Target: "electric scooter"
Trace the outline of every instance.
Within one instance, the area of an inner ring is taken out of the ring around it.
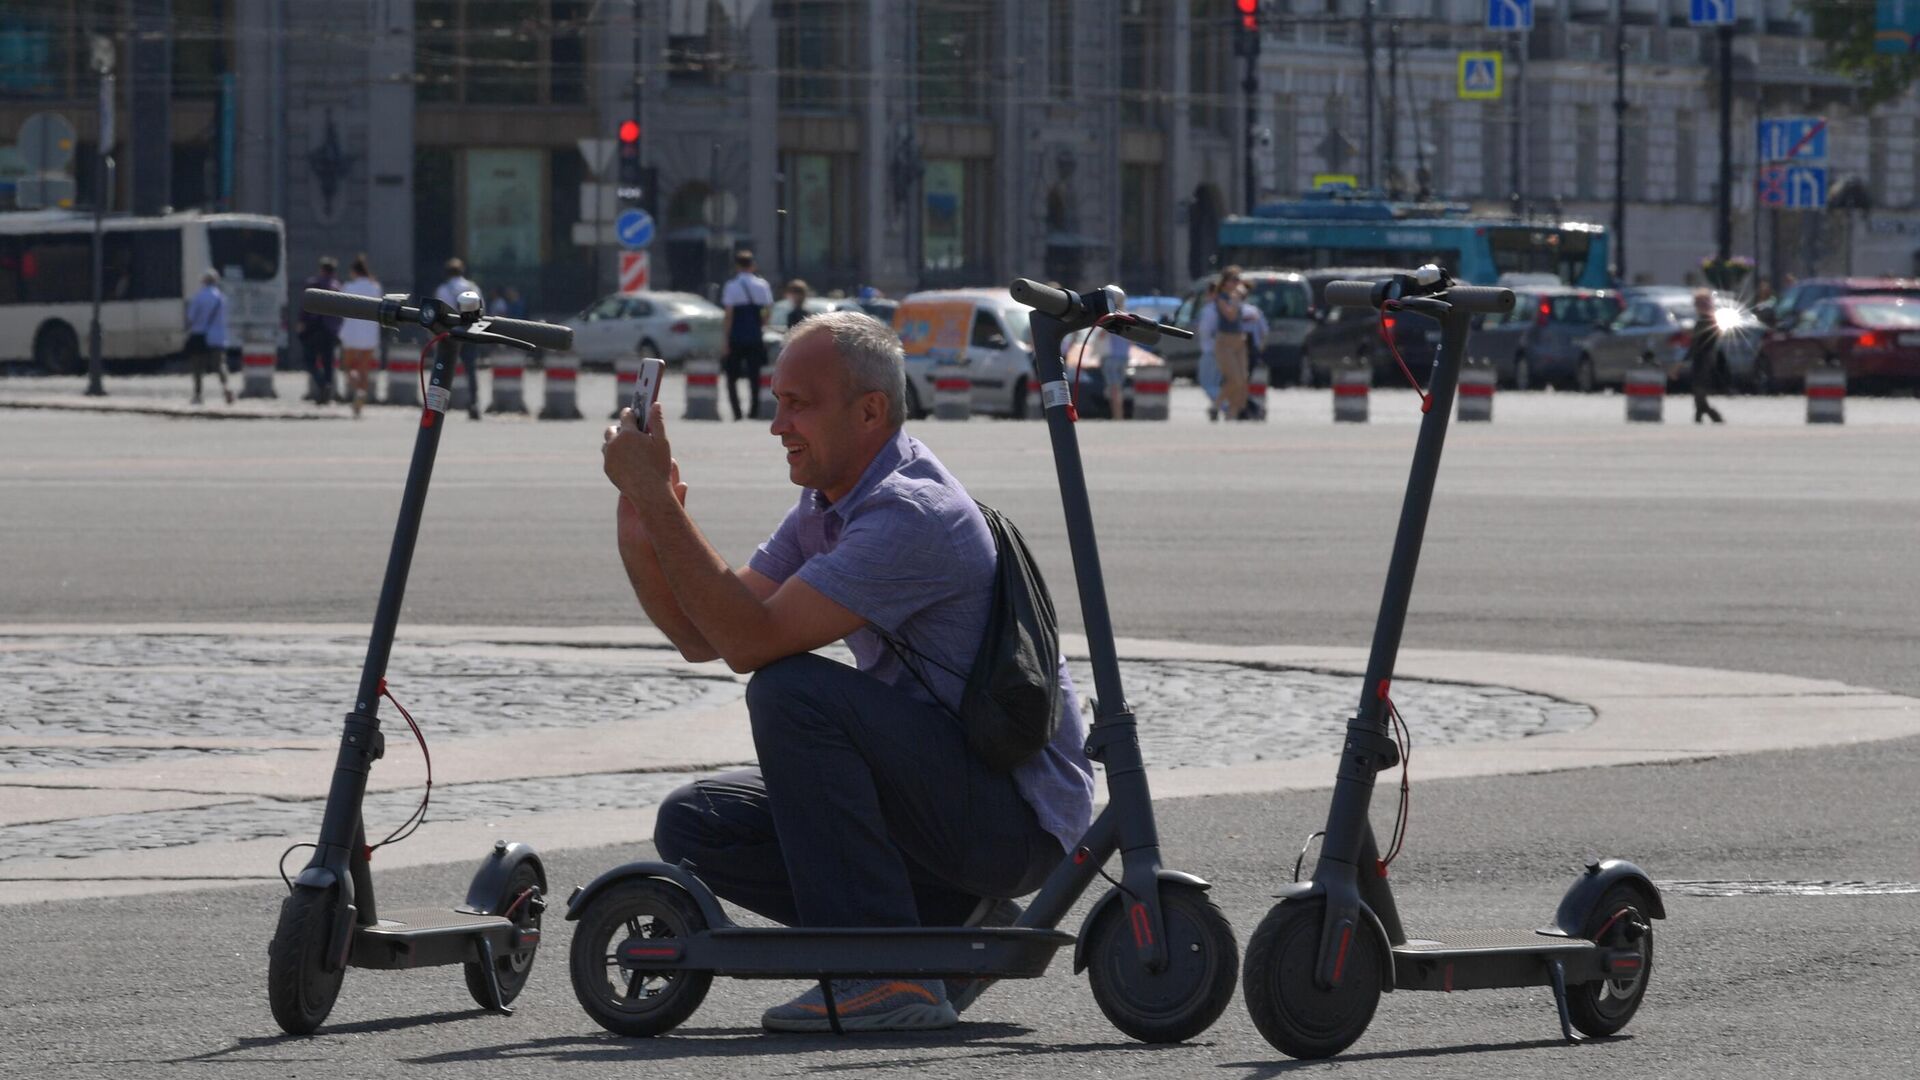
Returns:
[[[1350,1046],[1368,1027],[1382,993],[1396,989],[1449,991],[1522,986],[1551,986],[1564,1038],[1603,1037],[1623,1029],[1641,1003],[1653,968],[1652,920],[1666,917],[1660,894],[1643,871],[1622,859],[1593,860],[1565,894],[1551,922],[1539,930],[1475,932],[1438,939],[1409,936],[1402,926],[1386,876],[1405,818],[1399,823],[1384,861],[1367,813],[1377,774],[1405,761],[1406,747],[1393,736],[1401,722],[1391,703],[1390,687],[1466,341],[1474,315],[1508,313],[1515,301],[1508,289],[1455,285],[1444,271],[1432,265],[1379,282],[1337,281],[1326,286],[1327,304],[1417,314],[1438,321],[1443,336],[1425,394],[1424,411],[1357,713],[1349,721],[1319,857],[1309,881],[1288,885],[1249,941],[1242,980],[1246,1005],[1257,1027],[1272,1045],[1294,1058],[1327,1058]]]
[[[1145,1042],[1177,1042],[1201,1034],[1221,1015],[1232,997],[1239,950],[1230,923],[1207,896],[1207,881],[1163,867],[1134,715],[1125,702],[1062,354],[1064,337],[1094,324],[1148,345],[1162,334],[1191,335],[1118,310],[1124,295],[1113,286],[1082,295],[1020,279],[1011,285],[1012,298],[1031,307],[1035,365],[1050,433],[1097,692],[1086,754],[1103,765],[1110,801],[1011,926],[900,928],[744,927],[734,924],[691,863],[633,862],[609,871],[569,896],[566,918],[579,922],[572,941],[570,971],[577,998],[591,1017],[612,1033],[634,1037],[658,1036],[685,1021],[703,1001],[716,975],[747,979],[818,979],[832,1030],[840,1031],[832,978],[995,979],[1039,977],[1059,949],[1073,947],[1073,971],[1087,970],[1095,1001],[1118,1030]],[[1056,927],[1116,852],[1121,858],[1121,878],[1094,905],[1075,936]],[[984,902],[969,923],[977,923],[992,903]]]
[[[290,885],[269,951],[268,997],[275,1020],[290,1035],[306,1035],[317,1029],[334,1007],[347,967],[391,969],[463,963],[469,990],[480,1007],[505,1014],[526,982],[538,943],[548,881],[542,862],[528,845],[498,841],[482,862],[460,907],[381,911],[376,906],[368,844],[362,808],[370,768],[385,752],[378,714],[388,664],[461,344],[469,342],[520,348],[570,349],[573,332],[564,326],[483,316],[479,294],[462,292],[457,308],[429,298],[412,305],[405,293],[374,298],[308,288],[301,306],[316,314],[424,328],[433,339],[434,359],[396,528],[353,711],[347,714],[314,857]],[[402,837],[424,819],[425,800],[414,816],[383,843]]]

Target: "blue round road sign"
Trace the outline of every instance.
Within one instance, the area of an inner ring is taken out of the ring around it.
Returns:
[[[644,210],[630,209],[621,213],[615,223],[617,237],[623,247],[635,249],[647,247],[653,238],[655,228],[653,219]]]

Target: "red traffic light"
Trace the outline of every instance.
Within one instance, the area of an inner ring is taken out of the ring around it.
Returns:
[[[1240,23],[1242,30],[1250,32],[1259,32],[1258,19],[1261,0],[1236,0],[1236,8],[1240,15]]]
[[[626,120],[621,123],[618,129],[619,142],[627,144],[638,143],[642,131],[639,124],[636,120]]]

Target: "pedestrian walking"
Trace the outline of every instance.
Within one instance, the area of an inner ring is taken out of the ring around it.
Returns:
[[[804,280],[796,278],[790,281],[786,288],[786,297],[792,307],[786,316],[784,329],[790,331],[809,315],[805,306],[810,294],[810,288]]]
[[[355,419],[359,418],[370,395],[371,374],[375,366],[381,331],[379,324],[369,320],[355,319],[345,321],[341,329],[342,362],[346,370],[347,389]],[[346,293],[379,299],[383,294],[381,284],[371,273],[365,253],[356,256],[350,268],[350,279],[340,290]]]
[[[1109,420],[1124,420],[1124,384],[1127,372],[1127,362],[1131,353],[1131,343],[1121,335],[1106,331],[1100,331],[1105,337],[1101,354],[1101,372],[1106,385],[1110,413]],[[1124,310],[1125,303],[1123,298],[1116,311]]]
[[[464,263],[459,257],[451,257],[445,264],[445,279],[435,292],[436,299],[458,312],[460,293],[469,292],[480,295],[479,287],[465,276]],[[481,419],[479,404],[481,400],[478,384],[478,346],[470,342],[462,342],[460,352],[460,360],[465,366],[469,390],[468,416],[476,421]]]
[[[228,385],[226,366],[224,362],[227,343],[226,297],[219,287],[220,278],[217,272],[210,270],[202,275],[202,286],[188,302],[185,315],[187,338],[185,352],[189,361],[193,382],[192,405],[202,405],[202,378],[209,365],[218,375],[226,402],[232,404],[235,396]]]
[[[1716,424],[1723,423],[1723,417],[1707,400],[1707,392],[1720,367],[1722,340],[1721,330],[1715,316],[1714,295],[1709,289],[1695,290],[1693,297],[1697,318],[1693,328],[1683,363],[1690,371],[1690,381],[1694,402],[1695,422],[1700,423],[1709,418]]]
[[[1199,316],[1196,332],[1200,350],[1198,359],[1197,380],[1209,399],[1208,416],[1211,421],[1219,419],[1222,380],[1215,350],[1215,338],[1220,328],[1217,305],[1222,293],[1238,286],[1241,270],[1237,265],[1230,265],[1222,270],[1218,278],[1209,287]]]
[[[307,399],[325,405],[333,399],[334,374],[342,319],[303,311],[299,317],[298,332],[307,369],[311,378]],[[316,273],[306,281],[305,288],[338,291],[337,262],[330,256],[321,256]]]
[[[1202,317],[1204,326],[1211,314],[1211,345],[1219,383],[1214,409],[1210,409],[1210,419],[1216,409],[1221,419],[1232,420],[1242,419],[1248,398],[1249,360],[1253,338],[1245,313],[1245,290],[1236,277],[1231,284],[1223,283]]]
[[[759,377],[767,359],[762,334],[773,299],[769,284],[755,273],[756,261],[751,251],[741,251],[735,255],[736,275],[722,287],[720,305],[724,309],[723,336],[727,349],[724,361],[729,402],[736,422],[744,416],[759,419]],[[743,412],[737,387],[742,380],[746,381],[748,408]]]

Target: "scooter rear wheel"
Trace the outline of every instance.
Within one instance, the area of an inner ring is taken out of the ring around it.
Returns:
[[[1231,1001],[1238,962],[1238,946],[1230,922],[1201,889],[1174,883],[1162,883],[1160,895],[1168,952],[1168,966],[1158,974],[1147,971],[1140,961],[1130,926],[1128,905],[1122,901],[1105,905],[1098,924],[1089,930],[1089,981],[1098,1006],[1119,1031],[1147,1043],[1181,1042],[1201,1034],[1215,1022]]]
[[[1257,1028],[1271,1045],[1292,1057],[1305,1059],[1328,1058],[1351,1046],[1369,1026],[1383,990],[1380,945],[1374,933],[1362,926],[1350,944],[1338,988],[1323,989],[1315,979],[1325,908],[1323,901],[1277,903],[1250,938],[1242,986],[1247,1008]]]
[[[542,905],[535,903],[532,894],[525,901],[519,900],[530,889],[538,889],[539,873],[533,861],[523,861],[518,864],[502,892],[489,910],[498,914],[513,909],[512,920],[521,930],[539,930],[542,916]],[[510,1005],[526,985],[537,948],[537,941],[527,948],[494,958],[494,967],[503,1005]],[[466,984],[475,1002],[485,1010],[493,1007],[484,964],[477,960],[467,962],[464,966]]]
[[[628,1037],[652,1037],[670,1030],[687,1020],[703,1001],[712,982],[712,972],[689,970],[657,971],[627,970],[617,958],[622,945],[629,940],[686,937],[707,928],[705,919],[690,897],[678,886],[655,878],[624,882],[593,898],[579,917],[570,952],[570,974],[576,996],[588,1015],[608,1031]]]
[[[274,1018],[286,1033],[297,1036],[309,1035],[323,1023],[336,1002],[346,969],[326,971],[326,956],[338,898],[332,890],[297,888],[283,902],[279,920],[269,951],[268,998]]]
[[[1593,1038],[1612,1036],[1627,1025],[1643,1000],[1653,968],[1653,922],[1648,916],[1649,905],[1640,888],[1622,882],[1609,888],[1588,916],[1585,933],[1603,947],[1638,949],[1643,963],[1632,978],[1614,978],[1568,988],[1568,1015],[1574,1027]]]

